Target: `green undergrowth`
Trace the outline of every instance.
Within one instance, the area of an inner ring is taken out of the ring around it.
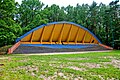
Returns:
[[[119,77],[120,71],[120,51],[118,50],[119,51],[103,52],[98,52],[83,54],[69,54],[45,55],[26,55],[18,54],[4,55],[0,55],[0,80],[76,80],[108,80],[112,79],[113,80],[120,80],[120,75]]]
[[[2,53],[2,55],[7,53],[8,49],[13,46],[11,45],[6,46],[0,47],[0,56]]]

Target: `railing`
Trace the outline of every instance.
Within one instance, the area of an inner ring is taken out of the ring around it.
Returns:
[[[101,46],[105,47],[105,48],[113,50],[113,48],[105,45],[103,44],[98,44]]]
[[[8,49],[8,54],[14,53],[12,52],[20,45],[20,41],[18,42],[12,46],[12,47]]]

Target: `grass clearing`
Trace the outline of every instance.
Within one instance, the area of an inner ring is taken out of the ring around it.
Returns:
[[[103,52],[96,52],[84,54],[69,54],[45,55],[26,55],[18,54],[4,55],[0,55],[0,80],[111,80],[109,79],[116,80],[120,80],[120,51],[118,50],[119,51]]]

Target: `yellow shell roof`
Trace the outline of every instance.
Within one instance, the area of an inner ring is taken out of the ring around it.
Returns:
[[[54,23],[45,24],[37,27],[28,32],[16,40],[17,42],[19,41],[24,44],[82,44],[80,43],[85,44],[97,44],[101,43],[99,39],[91,32],[86,28],[80,25],[70,22],[52,22]]]

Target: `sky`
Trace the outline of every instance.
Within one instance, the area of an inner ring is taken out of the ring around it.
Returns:
[[[91,5],[93,1],[97,2],[98,4],[102,2],[103,3],[107,5],[112,1],[115,1],[113,0],[39,0],[42,2],[46,5],[51,6],[52,4],[56,4],[62,7],[62,6],[66,6],[65,7],[69,5],[74,6],[76,6],[77,3],[81,4],[80,5],[84,3],[86,4],[86,3],[90,5]],[[22,0],[15,0],[15,1],[20,3],[20,5]],[[120,3],[120,2],[119,1],[119,3]]]

